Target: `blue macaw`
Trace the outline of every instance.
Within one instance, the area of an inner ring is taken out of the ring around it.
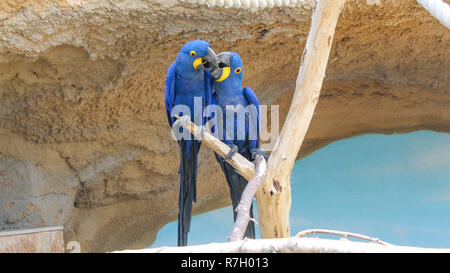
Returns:
[[[215,153],[217,161],[218,161],[225,175],[229,186],[235,221],[237,215],[236,210],[241,198],[242,193],[248,182],[226,161],[238,152],[247,159],[252,161],[256,154],[261,154],[267,159],[267,155],[263,150],[258,148],[260,139],[259,134],[260,113],[259,112],[259,102],[257,97],[253,91],[248,87],[242,88],[243,70],[243,66],[241,58],[237,52],[223,52],[217,55],[218,59],[218,68],[212,73],[214,80],[214,91],[212,103],[221,107],[222,115],[221,122],[215,122],[213,130],[217,137],[221,137],[225,143],[231,147],[231,151],[223,158]],[[254,222],[249,222],[246,230],[245,237],[250,238],[255,238]],[[227,106],[233,106],[235,111],[227,114]],[[216,125],[221,126],[223,123],[222,138],[219,134],[219,129]],[[250,210],[250,217],[253,217],[253,205]],[[247,106],[253,106],[253,116],[251,109]],[[242,120],[245,120],[245,125],[242,124]],[[239,115],[244,118],[239,119]]]
[[[200,126],[204,125],[206,120],[203,116],[203,111],[205,107],[211,103],[213,90],[212,79],[209,71],[213,70],[217,68],[217,57],[208,42],[200,40],[195,40],[184,45],[178,54],[175,62],[171,64],[167,72],[165,87],[165,99],[166,111],[169,124],[174,130],[179,132],[180,125],[173,115],[185,116],[185,118],[190,115],[190,120]],[[195,139],[190,133],[188,139],[182,138],[178,140],[180,151],[180,167],[179,171],[180,177],[179,209],[178,222],[178,246],[183,246],[187,245],[187,239],[191,221],[192,209],[192,202],[196,202],[197,157],[201,145],[201,141]],[[180,113],[176,111],[174,106],[185,105],[190,112],[186,113]],[[195,109],[195,97],[200,103],[201,109]]]

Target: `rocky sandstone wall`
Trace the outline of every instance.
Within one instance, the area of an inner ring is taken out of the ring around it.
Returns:
[[[177,217],[178,183],[178,152],[176,143],[169,138],[169,130],[164,112],[163,89],[166,70],[184,43],[194,39],[205,39],[211,43],[215,51],[232,50],[239,52],[244,60],[244,84],[253,88],[263,104],[280,104],[280,123],[287,113],[308,31],[314,1],[298,1],[297,5],[253,10],[217,7],[167,0],[9,0],[0,2],[0,230],[63,225],[65,242],[75,240],[80,242],[82,251],[105,251],[149,247],[161,226]],[[318,107],[299,156],[303,156],[335,140],[366,133],[383,133],[406,132],[425,129],[446,132],[450,131],[450,32],[413,0],[401,1],[347,1],[339,20]],[[199,161],[198,201],[194,209],[197,214],[230,204],[226,183],[210,151],[203,147]]]

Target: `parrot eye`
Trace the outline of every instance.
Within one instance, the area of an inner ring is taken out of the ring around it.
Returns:
[[[195,55],[196,57],[196,52],[194,51],[190,51],[190,56],[194,57]]]
[[[238,74],[241,72],[241,68],[239,67],[235,69],[235,73]]]

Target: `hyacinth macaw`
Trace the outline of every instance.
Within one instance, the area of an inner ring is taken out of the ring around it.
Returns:
[[[237,216],[236,209],[239,203],[242,193],[248,182],[226,161],[238,152],[251,162],[256,154],[261,154],[267,159],[267,154],[262,150],[258,148],[260,139],[259,134],[259,124],[260,120],[259,105],[258,99],[254,92],[248,87],[242,88],[243,70],[243,65],[240,55],[234,52],[223,52],[218,55],[218,66],[217,70],[213,71],[214,85],[214,91],[212,103],[220,106],[223,115],[219,126],[223,126],[222,134],[218,129],[214,124],[214,133],[222,135],[223,141],[231,147],[231,151],[223,158],[215,153],[217,161],[218,161],[224,173],[229,186],[235,221]],[[255,238],[254,222],[249,222],[245,235],[248,238]],[[230,105],[234,107],[235,112],[226,112]],[[253,219],[253,210],[251,206],[250,214]],[[244,119],[246,124],[241,124]],[[238,118],[241,113],[242,119]]]
[[[167,72],[165,87],[165,99],[166,111],[169,124],[174,130],[180,132],[180,124],[173,115],[185,116],[186,119],[190,114],[190,120],[200,126],[204,125],[206,121],[202,114],[205,107],[211,103],[213,90],[213,85],[211,76],[209,72],[217,68],[217,57],[208,42],[200,40],[189,42],[183,46],[178,54],[175,62],[171,64]],[[180,177],[179,207],[178,224],[178,246],[183,246],[187,245],[188,233],[190,229],[192,210],[192,202],[196,202],[197,158],[201,142],[189,133],[187,140],[184,135],[178,141],[180,152],[180,167],[179,171]],[[181,113],[173,107],[183,105],[188,112]],[[193,103],[196,99],[197,104]]]

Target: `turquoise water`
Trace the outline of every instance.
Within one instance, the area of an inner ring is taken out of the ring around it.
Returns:
[[[364,234],[395,244],[428,247],[441,247],[450,248],[450,134],[427,131],[419,131],[407,134],[381,135],[376,134],[364,135],[335,142],[296,162],[291,175],[292,199],[290,222],[292,235],[302,230],[313,228],[333,229]],[[225,241],[233,225],[232,209],[231,206],[193,217],[189,241],[190,245]],[[176,246],[177,230],[177,222],[171,222],[159,231],[157,238],[151,247],[166,246]]]

